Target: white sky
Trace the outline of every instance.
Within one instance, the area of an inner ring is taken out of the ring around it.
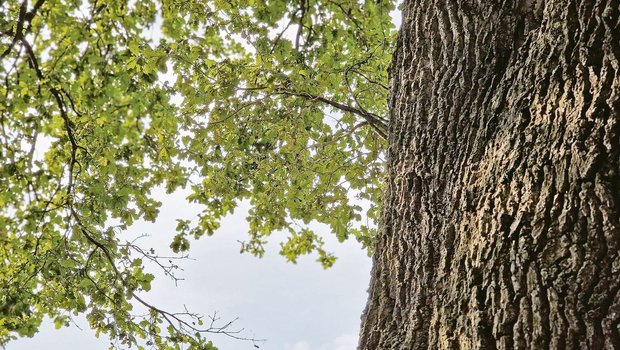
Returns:
[[[247,206],[243,206],[223,221],[221,227],[214,236],[191,242],[190,257],[195,260],[183,260],[178,263],[184,270],[177,275],[186,279],[177,285],[155,270],[156,275],[151,292],[143,294],[144,299],[168,311],[182,311],[185,305],[189,310],[206,316],[217,312],[223,321],[239,318],[235,323],[238,328],[245,328],[243,336],[268,339],[258,345],[265,350],[348,350],[356,348],[362,310],[365,306],[371,265],[371,260],[355,241],[339,243],[326,226],[317,226],[317,232],[326,240],[326,247],[338,257],[336,265],[324,271],[314,256],[301,257],[296,265],[288,263],[278,253],[278,244],[284,237],[273,236],[262,260],[247,254],[239,254],[239,240],[247,240],[248,227],[245,217]],[[109,340],[104,334],[98,340],[82,318],[77,320],[83,330],[73,326],[56,331],[51,321],[45,322],[34,338],[23,338],[9,343],[6,350],[103,350],[109,348]],[[176,219],[189,217],[200,208],[187,204],[183,192],[167,196],[162,192],[155,195],[163,204],[156,224],[140,222],[129,229],[128,235],[135,236],[146,233],[151,236],[140,241],[143,248],[153,247],[161,255],[172,255],[168,247],[175,232]],[[212,336],[213,343],[222,350],[255,350],[252,343],[231,339],[224,336]],[[400,13],[394,10],[393,18],[396,25],[400,25]]]
[[[288,263],[279,254],[275,236],[264,257],[259,259],[247,254],[239,254],[239,240],[246,240],[248,230],[244,207],[225,219],[216,235],[191,242],[190,257],[196,260],[185,260],[178,263],[185,270],[178,273],[186,279],[177,286],[159,272],[151,290],[143,296],[150,302],[169,311],[182,311],[185,304],[192,312],[208,315],[216,311],[223,321],[239,317],[236,326],[245,329],[244,336],[268,339],[258,346],[264,349],[317,350],[342,350],[355,348],[361,313],[365,304],[371,261],[356,242],[338,243],[325,226],[320,230],[328,246],[339,258],[334,267],[324,271],[314,256],[302,257],[297,265]],[[55,330],[50,320],[34,338],[16,340],[6,347],[10,350],[56,350],[107,349],[109,342],[104,335],[98,340],[86,324],[81,331],[76,326]],[[188,216],[199,208],[187,204],[183,194],[166,195],[158,192],[163,204],[157,224],[140,222],[130,229],[132,236],[148,232],[151,236],[141,241],[140,246],[147,248],[152,247],[165,256],[176,225],[175,219]],[[224,350],[255,349],[251,343],[214,335],[214,344]]]

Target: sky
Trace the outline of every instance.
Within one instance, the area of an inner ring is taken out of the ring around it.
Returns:
[[[244,329],[242,335],[267,340],[256,344],[262,349],[311,350],[343,350],[356,348],[361,314],[366,301],[371,260],[356,242],[338,243],[326,227],[319,228],[330,250],[339,258],[332,268],[324,270],[313,256],[302,257],[297,264],[288,263],[278,253],[278,237],[274,237],[262,259],[246,254],[240,254],[239,240],[245,240],[248,226],[244,215],[249,206],[244,205],[224,220],[220,230],[213,236],[191,242],[190,259],[177,262],[184,269],[177,276],[184,278],[177,286],[154,268],[151,271],[157,275],[150,292],[141,295],[149,302],[169,311],[183,311],[184,307],[203,315],[211,315],[216,311],[223,321],[239,318],[234,325]],[[56,331],[50,321],[46,322],[34,338],[25,338],[9,343],[6,350],[58,350],[107,349],[110,343],[104,334],[98,340],[82,319],[77,319],[82,331],[74,326]],[[150,236],[139,241],[143,248],[154,247],[158,253],[165,255],[175,231],[176,219],[198,211],[198,207],[187,204],[184,192],[168,195],[161,192],[155,194],[163,203],[157,224],[139,222],[127,231],[127,240],[146,232]],[[212,336],[213,343],[223,350],[255,349],[252,343],[228,338],[224,336]]]
[[[371,259],[354,239],[340,244],[326,226],[315,226],[316,231],[325,241],[327,249],[338,257],[336,264],[327,270],[323,269],[314,255],[301,257],[296,264],[289,263],[278,254],[279,244],[286,236],[272,236],[264,257],[260,259],[248,254],[240,254],[240,241],[247,240],[248,224],[244,218],[249,206],[244,203],[223,221],[219,230],[211,237],[204,237],[192,243],[189,259],[176,262],[183,270],[176,274],[183,279],[177,285],[153,267],[150,271],[156,275],[151,291],[139,295],[150,303],[171,312],[183,311],[186,306],[190,311],[207,316],[216,313],[225,322],[236,319],[233,329],[243,329],[242,336],[267,341],[255,343],[263,350],[350,350],[356,348],[362,310],[365,306],[370,275]],[[153,195],[163,203],[156,223],[138,222],[119,238],[129,240],[146,233],[150,236],[137,241],[142,248],[154,248],[160,255],[173,255],[168,247],[175,233],[176,219],[190,217],[201,209],[187,203],[186,193],[180,192],[168,195],[160,191]],[[34,338],[22,338],[8,344],[5,350],[103,350],[109,347],[109,339],[104,335],[97,339],[82,316],[75,318],[76,325],[56,330],[50,320],[46,320]],[[256,350],[253,343],[232,339],[219,334],[209,337],[220,350]],[[400,26],[400,12],[394,11],[392,15],[395,25]]]

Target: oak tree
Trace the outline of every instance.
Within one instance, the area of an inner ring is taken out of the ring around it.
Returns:
[[[380,232],[377,238],[369,302],[362,327],[360,349],[617,349],[620,343],[620,0],[490,1],[404,1],[403,20],[392,63],[386,187]]]
[[[4,75],[2,123],[2,213],[3,287],[2,335],[33,334],[43,314],[64,320],[62,312],[87,312],[92,326],[126,343],[143,336],[161,347],[186,342],[205,347],[205,339],[193,336],[192,325],[172,321],[168,331],[158,329],[172,315],[153,307],[145,320],[129,318],[130,300],[153,279],[143,273],[141,260],[155,255],[120,241],[119,232],[138,219],[156,219],[157,203],[148,192],[161,184],[171,191],[186,185],[193,190],[189,200],[204,204],[205,212],[194,220],[181,218],[172,248],[186,251],[190,237],[213,233],[219,220],[244,198],[252,202],[250,239],[243,248],[260,256],[265,238],[274,230],[289,230],[290,238],[281,251],[290,260],[315,250],[324,265],[334,263],[317,236],[303,225],[313,220],[328,223],[342,240],[351,234],[370,247],[374,235],[368,227],[355,225],[361,211],[348,196],[353,192],[376,203],[368,215],[375,219],[381,196],[381,138],[387,138],[387,177],[368,306],[364,316],[360,342],[361,349],[474,348],[613,348],[619,346],[620,134],[618,120],[620,113],[620,5],[617,0],[480,2],[405,1],[402,28],[395,46],[387,13],[393,5],[382,1],[238,1],[135,3],[114,2],[68,3],[51,0],[2,4],[2,71]],[[163,36],[156,42],[143,36],[153,24],[162,28]],[[389,87],[385,72],[391,51],[395,51]],[[48,142],[43,159],[36,156],[39,142]],[[158,79],[168,69],[176,81]],[[121,221],[120,226],[108,227],[110,217]]]

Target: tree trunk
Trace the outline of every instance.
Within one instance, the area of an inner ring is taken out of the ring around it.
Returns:
[[[376,248],[367,308],[362,321],[360,349],[620,349],[620,0],[529,0],[513,1],[409,0],[404,3],[403,23],[391,71],[391,118],[387,169],[388,174],[381,229]]]

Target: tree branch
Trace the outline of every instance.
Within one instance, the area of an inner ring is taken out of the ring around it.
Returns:
[[[214,327],[215,318],[211,318],[212,322],[208,328],[199,328],[182,318],[183,315],[198,320],[202,319],[199,315],[187,312],[177,313],[172,313],[159,308],[147,302],[138,296],[135,292],[131,292],[131,296],[137,301],[148,309],[160,315],[177,333],[187,335],[198,332],[199,333],[222,334],[237,340],[250,341],[256,346],[256,342],[264,342],[266,339],[258,339],[239,336],[243,329],[237,330],[228,330],[235,320],[229,322],[223,326],[219,327]],[[71,215],[79,227],[84,237],[98,249],[104,253],[105,258],[113,270],[116,278],[120,279],[126,285],[125,279],[116,266],[115,260],[107,247],[92,236],[88,229],[81,220],[78,214],[71,205],[69,209]],[[96,281],[90,280],[96,285]],[[94,254],[94,250],[90,255]],[[85,276],[90,279],[90,276]]]
[[[357,108],[334,101],[321,96],[312,95],[312,94],[281,89],[277,89],[275,93],[290,96],[302,97],[314,101],[319,101],[343,111],[355,114],[361,117],[372,127],[373,127],[380,136],[385,139],[387,138],[387,123],[384,118],[359,108]]]
[[[68,180],[67,195],[71,194],[73,186],[73,178],[75,165],[77,163],[77,149],[85,149],[79,146],[75,138],[72,128],[72,123],[66,111],[66,106],[61,94],[60,90],[52,86],[50,87],[50,91],[56,102],[63,120],[65,129],[71,145],[71,150]],[[36,56],[31,45],[25,38],[20,38],[21,41],[27,53],[31,67],[34,69],[39,80],[43,81],[45,78],[41,70]]]
[[[38,0],[30,11],[27,10],[28,0],[24,0],[21,4],[15,31],[14,32],[10,30],[2,34],[9,35],[14,35],[11,43],[0,56],[0,60],[1,59],[5,58],[13,49],[16,43],[24,38],[25,34],[29,32],[31,28],[31,22],[34,17],[39,9],[44,4],[46,0]],[[28,24],[24,32],[24,27],[27,22]]]

